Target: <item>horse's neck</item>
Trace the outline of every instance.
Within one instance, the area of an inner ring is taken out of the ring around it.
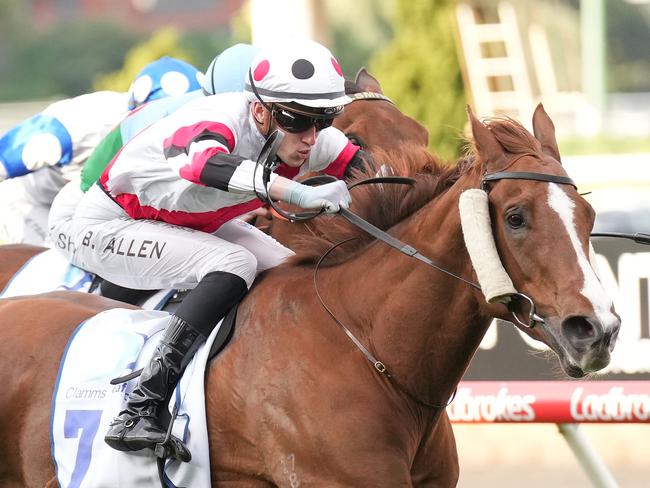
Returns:
[[[403,255],[382,243],[376,243],[357,259],[345,266],[344,288],[342,292],[350,318],[378,358],[384,362],[394,376],[421,399],[436,403],[444,402],[460,380],[489,324],[489,317],[482,315],[476,293],[470,286],[415,259]],[[460,190],[454,187],[434,202],[430,203],[395,229],[395,236],[416,248],[440,266],[465,279],[473,279],[472,268],[463,241],[458,210],[458,198]],[[363,277],[365,285],[358,290],[359,277]],[[351,285],[356,282],[357,290]]]

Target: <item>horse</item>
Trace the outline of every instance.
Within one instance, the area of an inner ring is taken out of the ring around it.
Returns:
[[[263,274],[240,304],[233,340],[208,366],[205,382],[212,485],[221,486],[455,486],[459,474],[452,431],[437,431],[445,409],[493,317],[511,321],[531,337],[548,345],[569,377],[580,378],[607,366],[621,323],[589,260],[589,239],[595,212],[573,187],[561,165],[552,122],[540,104],[533,115],[534,136],[512,119],[481,121],[469,110],[474,148],[453,167],[444,167],[425,149],[406,146],[398,153],[377,154],[397,174],[416,178],[415,186],[355,187],[352,210],[434,261],[437,270],[380,242],[340,218],[321,218],[316,236],[305,236],[293,260]],[[55,372],[66,341],[78,323],[108,305],[98,297],[67,293],[0,300],[0,369],[5,390],[0,402],[1,486],[55,486],[54,471],[49,457],[48,416]],[[529,321],[513,320],[511,313],[525,316],[522,310],[485,300],[464,241],[459,208],[461,193],[476,188],[486,188],[495,251],[518,293],[527,295],[535,307]],[[438,171],[415,174],[426,164]]]

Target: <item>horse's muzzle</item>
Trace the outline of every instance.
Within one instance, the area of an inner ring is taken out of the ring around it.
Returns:
[[[597,371],[608,365],[610,358],[610,353],[614,347],[620,327],[620,320],[616,319],[615,323],[605,325],[596,316],[586,316],[574,315],[563,319],[561,325],[562,335],[575,352],[577,356],[581,358],[579,362],[585,372]]]

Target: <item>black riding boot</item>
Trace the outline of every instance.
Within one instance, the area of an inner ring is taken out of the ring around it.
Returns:
[[[152,448],[165,440],[166,432],[158,423],[159,409],[164,406],[164,401],[175,387],[182,372],[205,337],[183,320],[173,314],[171,323],[166,330],[160,343],[156,348],[152,358],[140,375],[138,384],[128,397],[126,408],[111,422],[109,431],[105,437],[105,443],[120,451],[135,451],[146,448]],[[171,441],[180,449],[175,449],[182,461],[189,461],[190,455],[179,439]]]
[[[119,451],[135,451],[147,448],[153,448],[164,441],[167,432],[158,423],[159,409],[164,406],[165,401],[178,382],[185,367],[190,361],[197,348],[211,332],[220,319],[240,300],[247,290],[246,282],[237,275],[221,272],[214,272],[205,276],[198,286],[187,295],[179,307],[166,331],[151,360],[141,373],[138,384],[128,397],[126,408],[111,423],[104,442]],[[184,461],[191,460],[191,454],[182,441],[172,436],[172,456]]]

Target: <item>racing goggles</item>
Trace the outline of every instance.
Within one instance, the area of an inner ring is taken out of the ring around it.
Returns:
[[[274,106],[272,112],[273,117],[280,127],[287,132],[292,133],[301,133],[315,126],[317,132],[318,132],[331,126],[333,122],[334,118],[320,118],[293,112],[278,106]]]

